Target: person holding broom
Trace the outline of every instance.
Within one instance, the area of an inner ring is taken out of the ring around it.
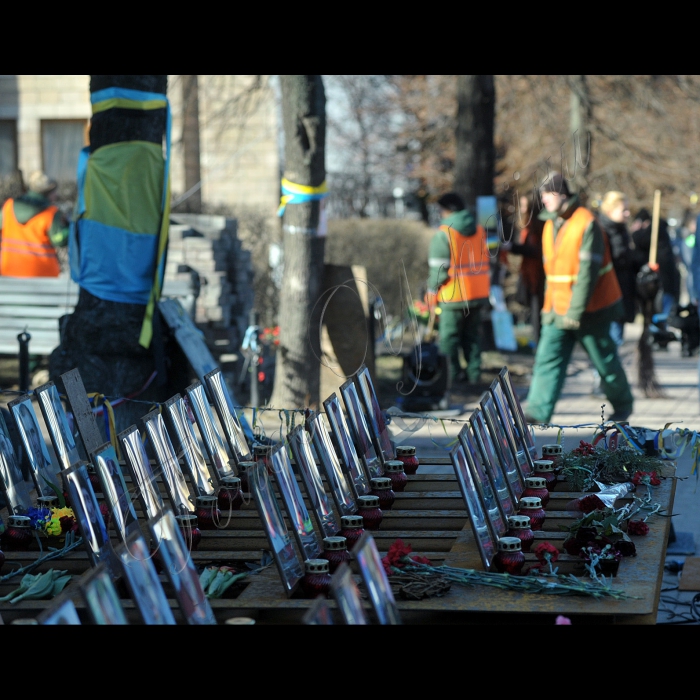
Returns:
[[[610,335],[610,323],[623,316],[622,295],[613,266],[609,243],[592,212],[580,205],[578,196],[572,193],[566,180],[558,173],[550,173],[543,181],[540,192],[544,208],[540,216],[545,222],[543,233],[543,259],[546,278],[545,296],[542,312],[542,331],[535,357],[532,380],[525,408],[525,419],[531,423],[549,423],[565,380],[567,368],[575,343],[580,342],[601,377],[601,387],[614,410],[608,417],[615,421],[627,421],[633,410],[633,396],[618,354],[617,345]]]

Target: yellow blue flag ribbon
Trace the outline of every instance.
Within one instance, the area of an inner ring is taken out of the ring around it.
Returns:
[[[277,214],[281,217],[284,213],[287,204],[291,203],[293,204],[311,201],[316,201],[321,200],[329,195],[326,180],[320,186],[310,186],[294,183],[283,177],[281,183],[282,194]]]

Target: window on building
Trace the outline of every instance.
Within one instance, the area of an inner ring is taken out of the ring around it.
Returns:
[[[15,120],[0,120],[0,177],[5,177],[11,175],[17,171],[17,129]]]
[[[75,180],[79,154],[81,150],[87,143],[87,120],[43,120],[41,124],[43,170],[49,177],[58,181]]]

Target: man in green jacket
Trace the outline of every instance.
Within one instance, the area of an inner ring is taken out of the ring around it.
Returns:
[[[448,358],[451,385],[465,379],[460,363],[459,353],[461,348],[467,365],[466,378],[472,384],[480,384],[481,374],[481,309],[488,304],[490,287],[490,263],[486,233],[482,227],[477,225],[473,216],[466,208],[460,196],[455,193],[447,193],[438,200],[441,214],[440,228],[432,239],[429,249],[428,303],[432,307],[437,301],[440,310],[439,343],[440,351]]]
[[[601,377],[601,387],[615,410],[607,417],[616,421],[626,421],[633,409],[633,397],[614,342],[609,332],[611,322],[622,316],[622,295],[615,275],[607,239],[591,212],[581,206],[578,196],[572,193],[565,179],[559,173],[551,173],[544,181],[540,190],[544,208],[539,217],[546,221],[543,236],[543,253],[546,278],[545,300],[542,312],[542,330],[536,353],[531,384],[525,409],[528,423],[549,423],[566,377],[566,370],[576,341],[580,342]]]

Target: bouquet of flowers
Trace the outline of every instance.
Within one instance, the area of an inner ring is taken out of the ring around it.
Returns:
[[[30,519],[30,523],[33,529],[49,537],[59,537],[67,533],[72,532],[77,533],[78,529],[77,522],[72,508],[66,507],[60,508],[31,508],[27,511],[27,515]]]

